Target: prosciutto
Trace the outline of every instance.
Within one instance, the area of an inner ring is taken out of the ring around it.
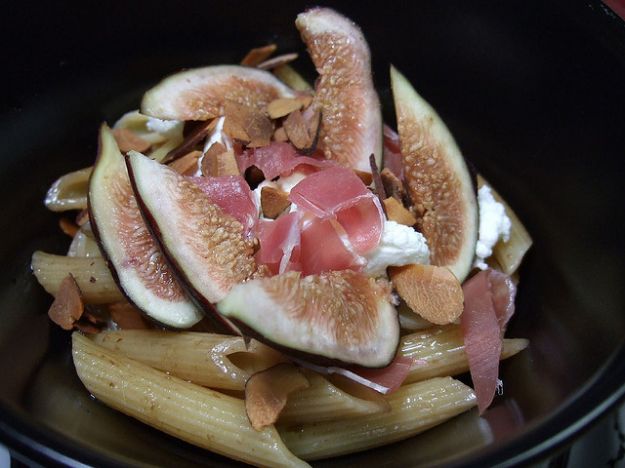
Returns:
[[[461,326],[464,338],[465,350],[469,363],[469,367],[477,398],[481,415],[491,403],[498,385],[498,369],[502,346],[503,335],[508,321],[514,312],[514,300],[516,289],[508,276],[502,273],[489,269],[480,272],[467,281],[463,286],[465,306],[461,319]]]
[[[304,156],[299,155],[291,144],[284,142],[274,142],[267,146],[246,150],[241,154],[237,158],[239,169],[243,174],[250,166],[255,166],[262,171],[266,180],[271,180],[279,176],[290,174],[297,167],[301,165],[305,165],[317,168],[325,168],[335,166],[332,161],[316,159],[312,157]]]
[[[220,207],[222,211],[230,215],[239,221],[244,226],[244,233],[246,237],[250,236],[257,222],[257,208],[251,191],[248,184],[242,176],[221,176],[219,177],[189,177],[209,198],[211,202]]]
[[[375,197],[353,171],[342,167],[332,167],[312,174],[308,176],[291,189],[289,200],[300,208],[309,212],[322,219],[335,219],[345,231],[354,250],[357,254],[362,255],[374,249],[379,243],[381,237],[384,218],[382,209]]]
[[[299,262],[300,252],[300,230],[298,213],[294,212],[279,217],[275,220],[259,220],[257,228],[257,236],[259,240],[260,247],[256,255],[256,259],[257,263],[266,265],[274,275],[290,271],[301,271],[302,268]]]

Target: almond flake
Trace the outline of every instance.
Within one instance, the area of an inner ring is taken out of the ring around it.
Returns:
[[[84,311],[84,305],[80,290],[73,276],[70,274],[62,280],[53,303],[49,309],[48,314],[51,320],[65,330],[71,330],[76,322],[80,319]]]
[[[255,67],[262,62],[266,60],[275,52],[277,48],[276,44],[268,44],[268,45],[256,48],[252,48],[241,61],[241,65]]]
[[[83,225],[89,221],[89,214],[88,209],[82,209],[77,215],[75,221],[77,225],[82,227]]]
[[[244,123],[246,132],[250,138],[250,142],[247,147],[257,147],[266,146],[270,144],[273,133],[273,125],[270,119],[265,115],[259,112],[251,112],[247,117]]]
[[[198,160],[203,152],[196,150],[188,153],[180,158],[175,160],[169,164],[169,168],[170,167],[179,173],[183,175],[194,175],[198,168]]]
[[[131,150],[142,152],[146,151],[151,147],[151,143],[140,137],[130,130],[125,128],[117,128],[112,130],[113,135],[121,152],[125,153]]]
[[[215,120],[209,121],[203,121],[193,125],[193,129],[189,134],[185,136],[181,144],[168,153],[163,159],[163,163],[167,164],[186,155],[190,152],[194,150],[197,145],[203,140],[216,125]],[[189,122],[185,122],[185,127],[186,127]]]
[[[304,104],[303,100],[296,98],[279,98],[270,102],[267,107],[267,112],[270,118],[275,119],[285,116],[296,110],[300,110]]]
[[[224,146],[219,143],[214,143],[205,154],[202,160],[201,166],[202,174],[205,176],[238,176],[240,173],[234,152],[226,150]]]
[[[271,70],[280,66],[290,63],[298,58],[298,53],[286,53],[288,54],[283,54],[268,60],[264,61],[255,66],[258,68],[265,70]]]
[[[274,141],[283,142],[284,142],[288,141],[288,137],[284,128],[282,127],[278,127],[275,131],[273,137]]]
[[[66,218],[60,218],[59,221],[59,226],[62,231],[62,232],[71,237],[74,237],[78,231],[79,230],[79,226],[73,222]]]
[[[307,388],[309,383],[305,376],[293,364],[287,363],[279,364],[261,372],[253,374],[247,382],[245,388],[245,406],[247,415],[254,429],[259,431],[275,423],[287,402],[288,395],[292,392]]]
[[[321,114],[319,110],[308,112],[311,109],[307,109],[306,113],[311,115],[306,115],[298,110],[291,113],[284,122],[283,126],[290,141],[299,150],[305,152],[309,152],[313,151],[317,141]]]
[[[364,184],[368,186],[372,183],[373,179],[372,175],[371,173],[354,169],[354,173],[361,179]]]
[[[393,197],[389,197],[383,200],[384,207],[387,217],[390,221],[394,221],[400,224],[410,226],[414,226],[417,221],[416,217],[395,198]]]
[[[380,174],[386,195],[396,198],[398,201],[403,202],[406,197],[406,193],[404,189],[403,185],[400,179],[391,171],[387,168],[384,168]]]
[[[268,218],[275,219],[291,205],[291,203],[288,198],[288,193],[273,187],[268,186],[261,189],[261,204],[263,215]]]
[[[464,296],[460,282],[448,268],[440,266],[414,264],[401,267],[389,267],[388,271],[393,285],[397,292],[410,308],[414,312],[434,324],[441,325],[452,323],[461,315],[464,305]]]
[[[124,330],[129,329],[147,329],[152,328],[139,309],[127,302],[119,302],[108,305],[108,308],[111,318],[118,326],[120,328]]]

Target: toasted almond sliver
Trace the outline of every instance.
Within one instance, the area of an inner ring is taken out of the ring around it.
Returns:
[[[121,152],[127,152],[131,150],[142,152],[146,151],[151,147],[151,143],[140,137],[130,130],[125,128],[117,128],[112,130],[115,139]]]
[[[78,226],[82,226],[89,221],[89,213],[87,209],[82,209],[78,214],[75,221]]]
[[[364,184],[368,186],[372,183],[373,179],[372,174],[368,172],[358,170],[354,169],[354,173],[361,179]]]
[[[393,197],[387,197],[383,202],[385,211],[389,220],[397,222],[397,223],[409,226],[414,226],[417,221],[416,217],[407,209],[397,199]]]
[[[198,160],[203,153],[200,151],[196,150],[188,153],[180,158],[175,160],[169,164],[169,168],[170,167],[179,173],[183,175],[192,175],[196,173],[198,166]]]
[[[241,65],[247,66],[254,67],[266,60],[275,52],[277,48],[277,44],[268,44],[268,45],[256,48],[252,48],[241,61]]]
[[[321,115],[319,110],[312,111],[309,107],[305,112],[293,111],[284,122],[283,126],[290,141],[297,149],[302,151],[307,152],[314,148],[317,139]]]
[[[51,320],[65,330],[71,330],[76,322],[80,319],[84,311],[84,305],[80,290],[73,276],[69,273],[62,281],[57,292],[55,299],[50,308],[48,314]]]
[[[275,131],[273,137],[274,141],[283,142],[284,142],[288,141],[288,137],[284,128],[282,127],[278,127]]]
[[[291,205],[291,203],[288,198],[288,193],[273,187],[268,186],[261,189],[261,205],[264,217],[275,219],[286,209]]]
[[[71,237],[74,237],[78,231],[79,230],[79,226],[73,222],[68,219],[63,217],[59,219],[59,226],[62,231],[67,235]]]
[[[122,330],[132,329],[147,329],[152,328],[139,310],[131,304],[127,302],[119,302],[108,305],[108,309],[112,319]]]
[[[259,112],[250,112],[247,116],[244,125],[245,130],[250,138],[250,142],[247,147],[257,147],[266,146],[270,144],[273,133],[273,124],[267,116]]]
[[[394,287],[397,292],[410,308],[414,312],[434,324],[443,325],[454,322],[461,314],[463,310],[464,294],[460,283],[448,267],[412,264],[400,267],[389,267],[389,274]]]
[[[215,143],[211,147],[202,160],[202,174],[205,176],[235,176],[240,175],[240,173],[234,152],[232,150],[228,151],[219,143]],[[217,144],[220,147],[213,151]],[[220,148],[225,150],[220,152],[217,152]]]
[[[405,199],[405,192],[401,180],[391,171],[387,168],[384,168],[380,174],[385,191],[387,196],[391,196],[395,198],[400,202]]]
[[[263,371],[256,373],[250,377],[245,386],[245,406],[247,415],[254,429],[260,430],[276,422],[280,413],[286,404],[288,396],[291,392],[307,388],[309,383],[305,376],[291,363],[282,363]]]
[[[298,53],[286,53],[288,54],[283,54],[268,60],[264,61],[255,66],[258,68],[265,70],[271,70],[280,66],[290,63],[298,58]]]
[[[209,134],[216,124],[216,119],[213,120],[200,122],[194,125],[192,131],[184,137],[184,139],[180,145],[173,149],[163,158],[162,162],[167,164],[179,158],[184,156],[190,152]]]
[[[304,105],[304,100],[297,98],[278,98],[269,103],[267,107],[267,111],[270,118],[275,119],[285,116],[296,110],[300,110]]]

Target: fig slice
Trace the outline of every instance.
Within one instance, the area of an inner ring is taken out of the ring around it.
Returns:
[[[232,286],[249,278],[255,271],[252,241],[244,240],[244,229],[241,223],[212,203],[199,186],[168,167],[135,152],[130,152],[127,157],[127,164],[133,188],[143,215],[175,272],[190,294],[215,321],[215,325],[222,331],[232,331],[233,327],[214,311],[212,304],[224,298]]]
[[[223,106],[228,101],[260,111],[264,110],[270,102],[276,99],[296,97],[296,93],[269,72],[253,68],[233,65],[220,65],[187,70],[169,76],[144,94],[141,105],[141,112],[146,115],[167,120],[207,120],[223,115]]]
[[[303,277],[299,272],[290,272],[266,278],[257,279],[234,286],[230,292],[217,306],[219,312],[233,321],[245,333],[292,356],[322,365],[353,364],[373,368],[385,367],[394,359],[399,339],[399,324],[396,309],[388,302],[388,291],[373,279],[349,270],[341,270]]]
[[[379,99],[375,90],[372,79],[369,47],[359,27],[347,18],[329,8],[314,8],[298,15],[296,25],[307,48],[319,75],[315,88],[313,104],[321,110],[321,126],[319,144],[327,159],[333,159],[343,166],[370,173],[369,155],[374,154],[378,167],[381,167],[382,147],[382,122]]]
[[[152,319],[164,325],[176,328],[189,328],[199,321],[203,315],[191,301],[175,279],[160,250],[144,222],[131,186],[124,159],[109,128],[104,124],[100,131],[99,154],[89,184],[89,214],[94,234],[113,276],[128,300]]]
[[[435,111],[413,88],[404,76],[391,66],[391,84],[394,100],[406,183],[417,215],[417,225],[427,239],[431,254],[431,264],[438,266],[447,266],[461,283],[471,269],[477,239],[477,205],[474,185],[463,157],[449,130]]]

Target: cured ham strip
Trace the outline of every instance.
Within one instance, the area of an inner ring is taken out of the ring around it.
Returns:
[[[270,180],[282,175],[289,175],[297,166],[306,165],[318,168],[325,168],[335,166],[333,162],[325,160],[321,160],[306,156],[300,156],[292,145],[286,142],[273,142],[270,145],[244,151],[238,158],[238,162],[239,168],[242,174],[251,166],[255,166],[262,171],[266,180]]]
[[[360,272],[366,261],[349,250],[341,236],[344,232],[336,220],[313,218],[301,232],[301,252],[300,256],[302,271],[305,275],[318,274],[326,271],[351,269]]]
[[[334,167],[311,174],[290,190],[289,199],[299,207],[323,219],[335,218],[345,231],[353,248],[357,254],[362,255],[375,248],[380,240],[384,220],[382,208],[375,197],[353,171],[340,167]]]
[[[279,217],[275,220],[259,220],[257,228],[257,235],[260,245],[259,251],[255,254],[257,263],[266,265],[274,275],[288,271],[301,271],[301,265],[299,264],[300,238],[299,217],[297,213],[293,212]]]
[[[480,414],[484,412],[491,403],[498,384],[498,368],[501,352],[503,331],[514,310],[514,302],[515,288],[505,274],[491,270],[486,270],[478,273],[465,283],[463,287],[465,306],[461,319],[461,324],[470,371],[477,397]]]
[[[212,203],[218,206],[223,212],[232,216],[239,221],[243,225],[246,236],[250,235],[257,221],[257,208],[253,198],[253,194],[244,178],[240,176],[220,176],[218,177],[189,177],[189,179],[196,183],[209,198]]]

